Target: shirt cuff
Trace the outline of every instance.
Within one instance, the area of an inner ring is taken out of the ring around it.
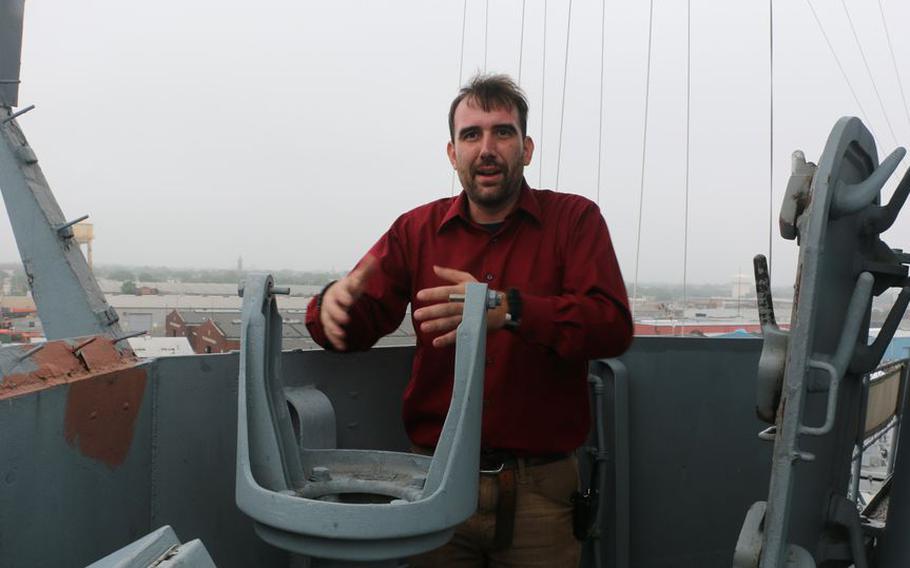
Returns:
[[[331,343],[326,338],[323,327],[321,324],[320,315],[321,302],[320,301],[321,295],[312,297],[307,307],[305,322],[306,327],[312,339],[319,345],[328,350],[333,350]]]
[[[554,324],[555,308],[552,301],[546,297],[530,295],[522,291],[522,312],[519,325],[513,331],[529,342],[544,345],[554,345],[556,340],[555,336],[556,328]]]

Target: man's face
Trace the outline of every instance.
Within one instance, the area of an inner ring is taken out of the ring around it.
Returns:
[[[450,161],[457,171],[461,182],[471,203],[485,211],[497,212],[514,204],[522,185],[524,167],[530,163],[533,151],[533,141],[521,133],[516,109],[495,108],[486,113],[472,98],[466,98],[459,103],[454,114],[454,142],[449,142],[447,150]]]

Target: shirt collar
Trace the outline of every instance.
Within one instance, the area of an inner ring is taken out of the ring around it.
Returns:
[[[516,206],[515,211],[521,210],[531,219],[540,225],[541,215],[541,211],[539,203],[536,197],[525,180],[523,180],[518,202]],[[467,208],[468,204],[466,195],[463,190],[452,202],[437,229],[437,232],[441,232],[450,222],[457,218],[461,218],[465,223],[471,223]],[[514,211],[506,219],[512,218]]]

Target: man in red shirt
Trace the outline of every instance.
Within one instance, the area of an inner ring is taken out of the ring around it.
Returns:
[[[411,304],[417,339],[411,378],[404,394],[403,421],[415,449],[432,452],[441,430],[452,394],[456,326],[460,323],[463,304],[449,301],[450,294],[463,293],[466,282],[483,281],[501,294],[502,304],[489,312],[482,441],[482,467],[499,473],[482,474],[478,513],[460,527],[452,541],[441,549],[412,560],[412,566],[483,566],[489,561],[521,566],[571,566],[577,564],[581,548],[573,536],[571,495],[577,487],[577,464],[571,453],[583,443],[590,427],[586,377],[588,359],[620,355],[631,343],[632,325],[627,296],[606,225],[597,205],[581,196],[529,188],[522,173],[533,157],[534,143],[526,133],[528,105],[522,92],[506,75],[476,76],[455,98],[449,112],[450,139],[446,151],[464,189],[460,196],[437,200],[401,215],[349,275],[327,287],[309,306],[306,323],[314,340],[330,350],[345,351],[367,350],[381,337],[397,328]]]

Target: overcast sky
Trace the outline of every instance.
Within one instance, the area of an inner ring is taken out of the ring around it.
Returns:
[[[526,175],[531,185],[581,194],[598,201],[610,227],[625,279],[634,280],[637,249],[641,282],[683,282],[685,232],[687,3],[665,0],[654,1],[650,99],[643,193],[641,183],[648,42],[648,2],[606,1],[606,48],[601,52],[601,2],[585,0],[569,0],[468,0],[466,10],[462,73],[459,78],[464,3],[457,1],[262,2],[162,0],[155,2],[27,0],[19,104],[38,106],[19,120],[68,219],[89,213],[95,225],[95,263],[231,268],[242,255],[245,268],[349,269],[401,212],[452,193],[452,171],[445,157],[447,107],[459,84],[477,70],[508,73],[519,79],[532,102],[528,129],[538,148]],[[837,117],[862,114],[878,140],[880,157],[910,140],[910,117],[903,102],[876,0],[845,0],[883,102],[880,106],[840,1],[814,0],[816,11],[857,95],[853,97],[805,1],[774,2],[774,179],[770,175],[769,3],[691,0],[691,84],[687,277],[689,282],[728,282],[739,270],[750,274],[752,255],[768,250],[769,223],[776,220],[794,148],[816,160]],[[881,0],[905,88],[910,62],[910,2]],[[796,247],[774,233],[773,284],[791,284],[795,273]],[[19,259],[5,213],[0,224],[0,262]],[[891,246],[907,248],[910,220],[907,213],[885,237]],[[773,186],[773,219],[769,214],[769,191]],[[599,94],[603,52],[604,91]]]

